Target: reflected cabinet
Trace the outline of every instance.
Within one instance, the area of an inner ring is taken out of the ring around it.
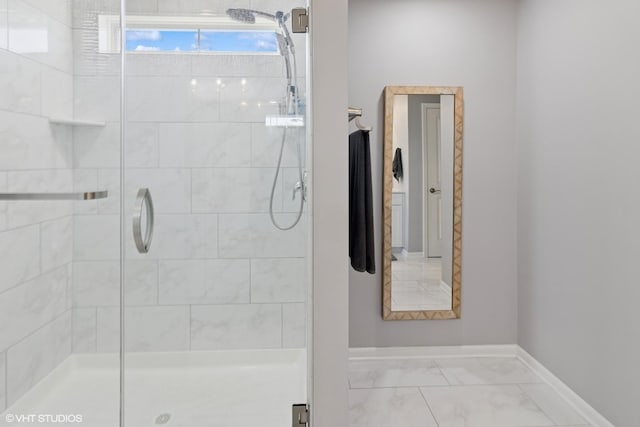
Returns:
[[[459,87],[421,86],[386,86],[385,91],[384,167],[383,213],[384,217],[383,262],[383,303],[382,312],[384,320],[455,319],[461,317],[462,199],[463,89]]]

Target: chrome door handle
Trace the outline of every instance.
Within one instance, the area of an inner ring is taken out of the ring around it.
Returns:
[[[133,234],[136,247],[139,253],[144,254],[148,253],[149,251],[153,235],[154,223],[154,211],[152,198],[148,188],[140,188],[137,194],[134,208],[133,221]],[[145,208],[146,216],[147,220],[144,235],[143,234],[141,225],[143,208]]]
[[[429,192],[432,194],[441,193],[441,190],[439,189],[433,188],[433,187],[429,189]]]

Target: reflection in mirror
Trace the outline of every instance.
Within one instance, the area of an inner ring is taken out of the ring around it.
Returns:
[[[459,244],[454,250],[454,241],[460,241],[460,227],[454,227],[455,218],[460,218],[462,115],[462,90],[458,88],[412,87],[388,87],[386,91],[385,152],[385,198],[384,285],[383,314],[385,319],[394,320],[424,318],[458,318],[460,313]]]
[[[451,267],[453,160],[453,95],[395,95],[394,100],[394,127],[393,150],[396,155],[396,169],[402,168],[402,173],[395,173],[393,183],[392,210],[392,311],[451,310]],[[405,154],[404,163],[400,158]]]

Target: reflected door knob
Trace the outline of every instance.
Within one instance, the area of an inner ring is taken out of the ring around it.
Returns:
[[[432,194],[441,193],[441,190],[440,189],[436,189],[432,187],[432,188],[429,189],[429,192]]]

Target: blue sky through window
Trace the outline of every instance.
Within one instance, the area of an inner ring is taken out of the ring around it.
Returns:
[[[220,52],[255,52],[278,53],[276,34],[272,31],[242,31],[188,30],[167,30],[131,29],[126,31],[126,51],[133,51],[160,52],[177,51],[192,52],[197,51]]]

